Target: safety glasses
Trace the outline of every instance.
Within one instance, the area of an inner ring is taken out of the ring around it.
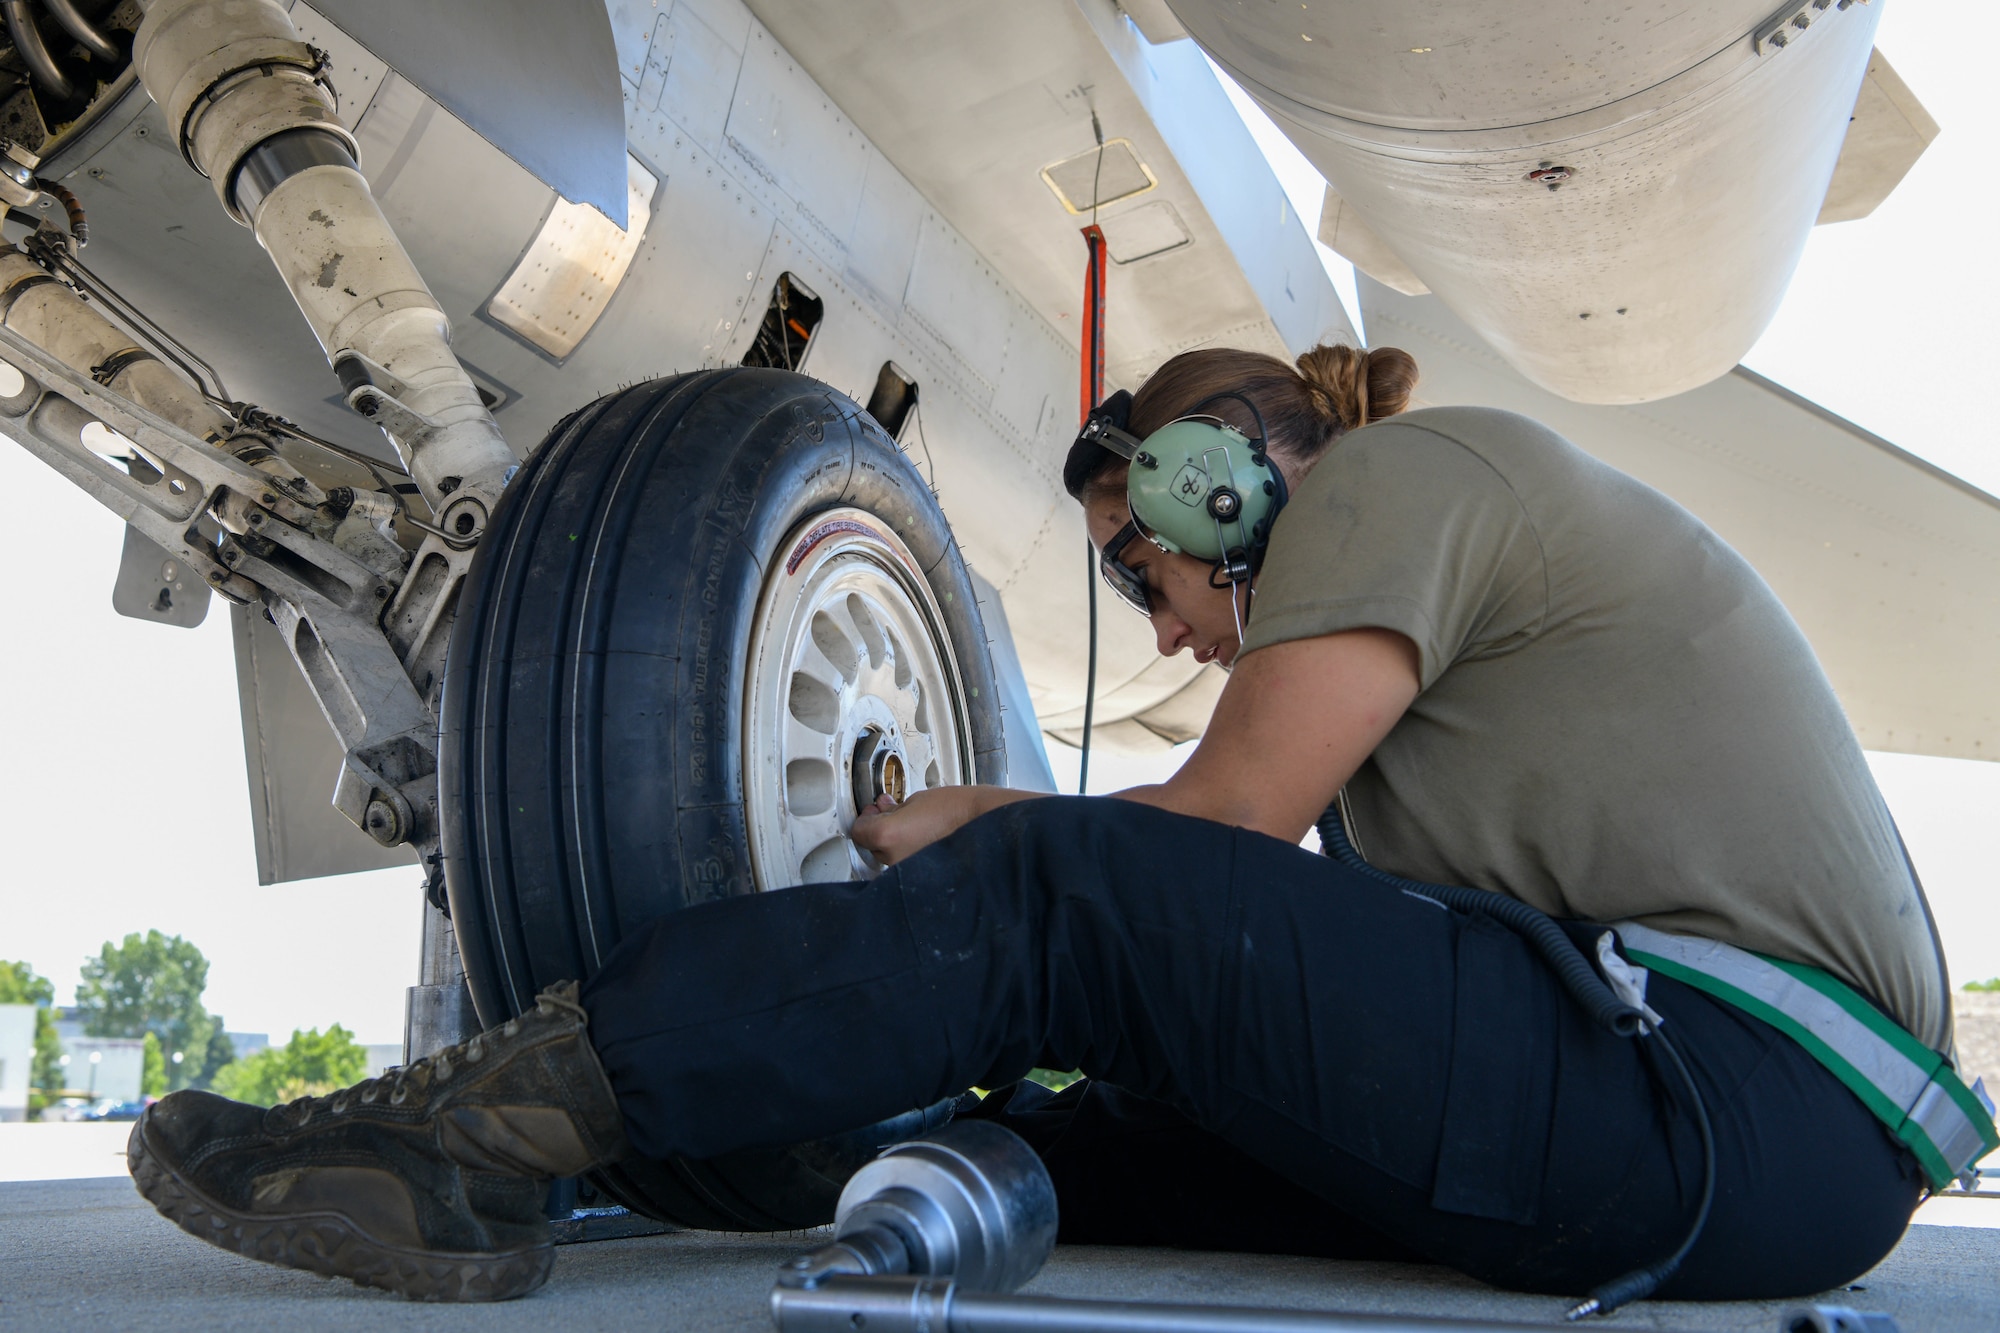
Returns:
[[[1152,614],[1148,590],[1141,574],[1124,564],[1121,557],[1127,546],[1143,535],[1135,523],[1129,520],[1102,549],[1099,559],[1099,569],[1106,584],[1127,604],[1143,616],[1150,618]]]

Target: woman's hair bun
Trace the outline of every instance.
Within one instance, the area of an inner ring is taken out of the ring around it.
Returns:
[[[1297,357],[1296,369],[1311,389],[1316,408],[1343,433],[1399,413],[1407,409],[1419,375],[1415,359],[1400,348],[1386,347],[1365,350],[1343,345],[1321,344]]]
[[[1406,410],[1419,376],[1416,362],[1405,350],[1386,347],[1366,350],[1340,345],[1320,345],[1289,362],[1267,353],[1227,347],[1197,348],[1169,358],[1133,395],[1126,428],[1142,438],[1172,422],[1194,414],[1224,419],[1241,431],[1263,430],[1274,456],[1293,470],[1287,477],[1294,485],[1342,434]],[[1122,466],[1097,459],[1093,475],[1122,478]]]

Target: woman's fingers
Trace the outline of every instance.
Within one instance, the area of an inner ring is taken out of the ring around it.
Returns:
[[[887,794],[859,813],[849,832],[853,841],[885,864],[895,864],[956,829],[970,817],[967,801],[968,788],[949,788],[916,793],[900,804]]]
[[[863,809],[857,816],[850,830],[850,838],[859,846],[887,864],[897,859],[891,849],[897,840],[893,817],[899,810],[893,799],[885,795]]]
[[[879,852],[880,828],[884,816],[871,807],[858,815],[851,828],[849,836],[856,845],[869,852]]]

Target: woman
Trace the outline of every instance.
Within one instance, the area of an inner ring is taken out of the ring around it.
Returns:
[[[1345,830],[1377,866],[1424,881],[1496,890],[1569,921],[1637,923],[1825,969],[1934,1051],[1950,1051],[1948,987],[1927,907],[1852,733],[1806,642],[1762,579],[1694,516],[1526,419],[1488,409],[1431,409],[1404,416],[1417,369],[1402,351],[1319,347],[1290,367],[1259,354],[1215,349],[1175,357],[1131,401],[1128,434],[1142,438],[1194,413],[1261,435],[1291,492],[1247,601],[1208,562],[1136,541],[1119,552],[1166,655],[1185,650],[1234,670],[1202,743],[1172,779],[1123,798],[1297,843],[1339,793]],[[1191,1090],[1178,1069],[1134,1089],[1166,1098],[1381,1236],[1502,1285],[1575,1292],[1673,1249],[1696,1203],[1700,1155],[1685,1111],[1657,1112],[1647,1050],[1580,1029],[1575,1006],[1517,937],[1351,885],[1336,871],[1271,852],[1270,878],[1368,901],[1287,905],[1273,965],[1296,990],[1259,998],[1255,1078],[1218,1059],[1225,1091]],[[1679,1036],[1717,1126],[1716,1209],[1669,1295],[1769,1297],[1824,1289],[1866,1270],[1895,1243],[1926,1181],[1909,1149],[1797,1041],[1711,993],[1655,975],[1649,999]],[[956,788],[857,825],[856,837],[893,862],[1021,794]],[[1102,550],[1130,523],[1124,458],[1079,447],[1067,476]],[[1359,967],[1370,980],[1350,995],[1324,973]]]
[[[1689,513],[1522,417],[1480,408],[1405,411],[1417,370],[1402,351],[1319,347],[1291,366],[1261,354],[1214,349],[1182,354],[1094,419],[1065,470],[1114,585],[1152,620],[1161,652],[1216,661],[1232,672],[1201,745],[1170,780],[1108,799],[1040,798],[993,788],[940,789],[858,819],[853,836],[892,867],[872,883],[811,886],[701,906],[656,921],[630,939],[581,990],[558,989],[531,1015],[424,1068],[391,1177],[424,1206],[404,1253],[485,1253],[487,1296],[539,1286],[530,1220],[501,1225],[466,1180],[575,1172],[624,1150],[699,1156],[818,1137],[978,1086],[1006,1089],[978,1107],[1034,1142],[1057,1180],[1064,1239],[1432,1259],[1505,1287],[1576,1295],[1675,1251],[1699,1215],[1713,1127],[1714,1208],[1665,1294],[1692,1299],[1792,1296],[1847,1282],[1889,1252],[1937,1171],[1944,1131],[1813,1053],[1784,1005],[1840,999],[1827,1042],[1894,1040],[1922,1089],[1950,1091],[1947,985],[1927,909],[1857,745],[1804,639],[1755,572]],[[273,1125],[189,1093],[165,1100],[134,1133],[135,1172],[221,1216],[291,1217],[242,1183],[306,1153],[377,1152],[386,1121],[363,1086]],[[1555,916],[1684,1055],[1701,1111],[1653,1039],[1616,1035],[1594,1020],[1529,939],[1494,916],[1385,886],[1377,870],[1511,898]],[[1338,796],[1347,864],[1296,845]],[[1055,1097],[1017,1081],[1038,1064],[1089,1076]],[[513,1108],[490,1124],[466,1118],[466,1101]]]

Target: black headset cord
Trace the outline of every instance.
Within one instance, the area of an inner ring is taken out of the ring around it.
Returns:
[[[1328,807],[1317,822],[1323,853],[1339,863],[1396,889],[1462,912],[1486,915],[1520,934],[1541,954],[1562,983],[1595,1022],[1617,1036],[1651,1038],[1673,1066],[1685,1090],[1703,1148],[1704,1164],[1702,1193],[1693,1221],[1680,1245],[1667,1257],[1595,1287],[1586,1299],[1565,1314],[1569,1321],[1614,1311],[1631,1302],[1645,1299],[1676,1273],[1702,1233],[1711,1212],[1716,1184],[1716,1155],[1711,1121],[1699,1089],[1678,1049],[1660,1027],[1649,1023],[1644,1012],[1619,998],[1554,919],[1528,904],[1496,891],[1432,884],[1403,877],[1374,867],[1352,846],[1337,803]]]
[[[1095,545],[1086,537],[1087,566],[1086,578],[1088,606],[1088,661],[1079,766],[1078,795],[1087,795],[1098,666],[1098,647],[1099,641],[1097,589],[1099,558]]]

